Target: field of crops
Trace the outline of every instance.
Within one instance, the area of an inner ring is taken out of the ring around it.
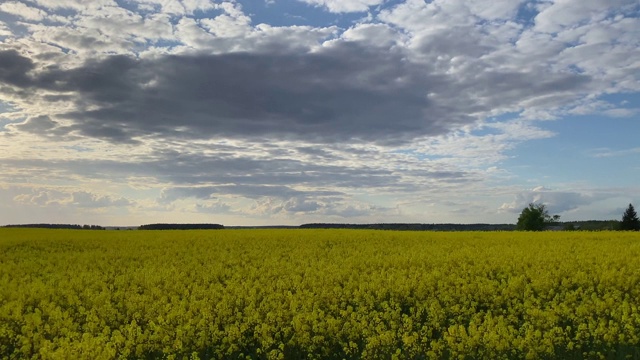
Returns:
[[[0,359],[145,359],[165,358],[188,359],[529,359],[640,358],[640,233],[600,232],[526,233],[504,232],[409,232],[340,230],[109,231],[0,229]]]

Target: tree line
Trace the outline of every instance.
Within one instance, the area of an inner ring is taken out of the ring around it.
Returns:
[[[472,224],[457,224],[451,223],[433,224],[411,223],[387,223],[365,224],[333,223],[309,223],[300,225],[299,228],[308,229],[360,229],[383,230],[395,230],[418,231],[507,231],[514,230],[515,226],[512,224],[486,224],[482,223]]]
[[[640,220],[632,204],[627,207],[620,221],[616,220],[605,220],[576,221],[561,223],[559,215],[550,215],[545,204],[531,203],[522,210],[516,225],[508,224],[425,224],[403,223],[356,224],[326,223],[313,223],[300,225],[299,228],[325,228],[358,229],[432,231],[509,231],[513,230],[530,231],[555,230],[609,230],[640,231]],[[224,229],[224,225],[207,223],[199,224],[186,224],[157,223],[138,226],[138,230],[165,230]],[[40,224],[31,224],[7,225],[4,227],[23,228],[74,229],[93,230],[104,230],[106,228],[98,225],[56,224],[38,223]]]
[[[546,205],[542,204],[531,203],[523,209],[518,218],[516,229],[523,231],[541,231],[547,229],[558,227],[561,223],[559,222],[560,216],[556,215],[551,216],[548,211]],[[640,220],[632,204],[629,204],[622,217],[622,221],[595,221],[585,222],[591,225],[594,223],[600,223],[599,228],[582,228],[576,225],[575,222],[568,222],[563,225],[562,230],[609,230],[636,231],[640,231]]]
[[[13,228],[37,228],[60,229],[73,229],[94,230],[105,230],[105,228],[101,226],[97,225],[90,225],[68,224],[56,224],[41,223],[37,224],[27,224],[7,225],[4,227]]]
[[[137,228],[140,230],[195,230],[224,229],[224,226],[219,224],[210,224],[206,223],[200,224],[180,224],[160,223],[152,224],[142,225]]]

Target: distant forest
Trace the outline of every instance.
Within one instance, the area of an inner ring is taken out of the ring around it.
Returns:
[[[428,231],[512,231],[516,230],[516,224],[486,224],[482,223],[474,224],[455,224],[451,223],[437,224],[424,224],[390,223],[368,224],[347,224],[325,223],[312,223],[300,225],[300,228],[319,228],[360,229],[393,230]],[[558,222],[553,225],[548,227],[547,230],[564,230],[568,231],[575,230],[585,230],[589,231],[608,230],[618,230],[620,221],[616,220],[589,220],[587,221],[580,221]]]
[[[206,229],[224,229],[224,226],[219,224],[173,224],[159,223],[157,224],[151,224],[143,225],[138,227],[139,230],[183,230]]]
[[[105,230],[105,228],[101,226],[95,225],[89,225],[67,224],[54,224],[40,223],[38,224],[27,224],[11,225],[7,225],[4,227],[13,228],[37,228],[60,229],[70,229],[91,230]]]
[[[390,223],[368,224],[347,224],[325,223],[302,224],[299,228],[355,229],[395,230],[424,231],[504,231],[515,230],[515,225],[511,224],[436,224]]]
[[[426,231],[512,231],[516,229],[516,224],[455,224],[451,223],[439,224],[404,223],[349,224],[345,223],[310,223],[297,226],[234,226],[229,228],[239,229],[246,228],[263,228],[267,229],[272,228],[330,229],[362,229],[385,230]],[[579,221],[557,222],[546,230],[563,230],[567,231],[576,230],[590,231],[609,230],[619,230],[621,221],[615,220],[591,220],[587,221]],[[199,224],[181,224],[158,223],[154,224],[145,224],[136,228],[140,230],[194,230],[225,229],[224,225],[207,223]],[[97,225],[55,224],[40,223],[35,224],[5,225],[9,228],[36,228],[59,229],[98,230],[105,230],[105,227]]]

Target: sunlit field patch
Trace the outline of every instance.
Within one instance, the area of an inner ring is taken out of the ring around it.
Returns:
[[[640,358],[640,232],[556,232],[538,233],[494,232],[415,232],[342,230],[109,231],[0,229],[0,358],[17,359],[158,359],[439,359]]]

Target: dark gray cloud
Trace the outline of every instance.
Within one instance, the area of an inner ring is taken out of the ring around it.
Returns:
[[[365,141],[386,144],[405,142],[417,137],[441,134],[477,119],[472,115],[501,106],[513,106],[524,99],[579,89],[590,79],[586,76],[567,74],[551,76],[541,82],[539,72],[485,71],[473,77],[440,74],[428,64],[411,62],[401,51],[364,47],[355,42],[342,41],[317,52],[297,54],[237,53],[216,55],[164,56],[154,59],[136,59],[122,55],[114,55],[101,60],[91,60],[74,69],[48,68],[34,73],[34,62],[13,51],[0,52],[0,81],[32,94],[46,89],[50,101],[68,100],[74,104],[75,110],[50,115],[55,118],[70,120],[74,123],[63,130],[116,142],[133,142],[136,137],[146,135],[192,139],[241,138],[262,141],[272,138],[328,143]]]
[[[6,51],[0,51],[0,82],[21,87],[29,86],[32,82],[26,74],[34,68],[33,62],[29,58],[21,56],[16,50],[8,50]]]

